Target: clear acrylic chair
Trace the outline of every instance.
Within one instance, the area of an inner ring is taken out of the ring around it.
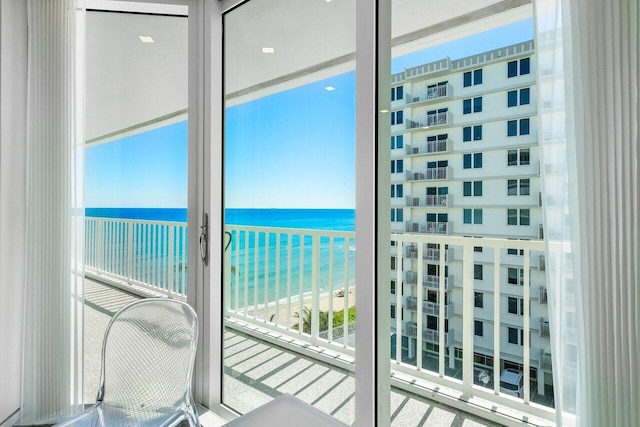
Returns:
[[[186,420],[192,426],[200,426],[191,392],[191,382],[198,337],[198,319],[193,309],[185,303],[165,298],[142,299],[126,306],[115,314],[106,329],[102,351],[101,383],[96,404],[75,417],[62,422],[59,426],[175,426]]]

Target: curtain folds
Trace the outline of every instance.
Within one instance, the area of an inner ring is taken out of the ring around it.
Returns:
[[[601,426],[633,426],[640,416],[640,311],[638,304],[640,297],[638,198],[640,175],[638,171],[638,101],[639,17],[638,0],[535,0],[538,55],[538,73],[540,97],[541,161],[543,182],[545,229],[549,259],[547,270],[554,382],[558,425]]]
[[[83,172],[82,166],[83,154],[82,122],[83,64],[82,42],[83,17],[76,0],[29,0],[28,9],[27,188],[27,219],[23,360],[21,424],[35,424],[51,422],[77,412],[82,406],[83,228],[82,192]]]

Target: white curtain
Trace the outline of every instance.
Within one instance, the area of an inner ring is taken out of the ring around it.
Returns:
[[[27,223],[22,395],[20,424],[34,424],[52,422],[76,412],[82,405],[83,224],[82,195],[83,171],[82,167],[83,153],[82,123],[83,61],[82,45],[83,16],[77,0],[29,0],[28,7],[27,188]]]
[[[638,198],[640,175],[638,171],[638,131],[639,19],[638,0],[535,0],[537,38],[542,175],[545,198],[544,217],[549,261],[547,271],[557,425],[600,426],[636,426],[640,415],[640,296]]]

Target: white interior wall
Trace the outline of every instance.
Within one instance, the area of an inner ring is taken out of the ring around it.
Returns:
[[[26,141],[26,105],[27,91],[26,86],[27,64],[27,2],[20,0],[3,0],[0,4],[0,426],[6,420],[8,425],[12,421],[7,419],[20,408],[22,329],[23,302],[26,187],[25,176],[26,159],[25,155]]]

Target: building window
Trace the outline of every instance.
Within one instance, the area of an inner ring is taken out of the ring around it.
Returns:
[[[403,196],[403,184],[392,184],[391,187],[391,197],[394,198],[402,198]]]
[[[520,249],[520,250],[512,248],[507,249],[507,255],[512,255],[519,256],[517,255],[523,256],[524,254],[524,250]]]
[[[512,107],[520,105],[526,105],[530,104],[530,88],[522,88],[524,89],[508,91],[508,95],[507,106]],[[518,101],[519,98],[519,103]]]
[[[508,269],[507,267],[507,272],[508,284],[515,285],[523,286],[524,284],[524,270],[521,268],[509,267]]]
[[[481,246],[474,246],[474,252],[478,253],[482,253],[483,251],[483,247]],[[467,237],[466,235],[465,237]],[[469,235],[468,237],[470,237]]]
[[[476,153],[472,154],[464,154],[463,157],[463,168],[465,169],[476,168],[482,168],[482,153]]]
[[[524,58],[517,61],[512,61],[508,62],[508,78],[515,77],[519,75],[525,75],[530,73],[530,58]]]
[[[522,316],[524,313],[524,299],[512,297],[508,297],[508,313]]]
[[[482,224],[483,218],[483,214],[482,209],[463,209],[463,224]]]
[[[524,119],[516,120],[511,120],[507,121],[507,136],[512,137],[510,136],[527,135],[530,133],[530,121],[529,117]]]
[[[482,181],[476,181],[472,182],[470,181],[468,182],[464,182],[463,185],[463,195],[466,196],[482,196]]]
[[[530,149],[526,148],[527,149],[519,149],[508,150],[508,157],[507,166],[527,165],[531,164],[530,163]]]
[[[474,264],[474,279],[477,280],[483,280],[483,265],[481,264]]]
[[[396,294],[396,282],[395,280],[391,280],[390,283],[390,290],[391,294]]]
[[[483,336],[483,323],[484,322],[475,320],[474,323],[474,332],[475,336]]]
[[[463,114],[469,114],[473,112],[481,112],[482,110],[482,97],[474,97],[476,98],[471,98],[463,100]]]
[[[483,76],[482,69],[477,69],[477,70],[466,72],[463,75],[463,85],[464,87],[468,87],[472,85],[475,85],[482,84]]]
[[[482,97],[476,97],[474,98],[473,99],[473,111],[474,113],[478,112],[482,112]]]
[[[520,334],[517,332],[520,331],[516,328],[508,327],[508,341],[509,343],[518,345],[519,344],[519,340],[518,339]]]
[[[511,196],[526,195],[530,195],[530,179],[511,179],[507,180],[507,195]]]
[[[399,87],[392,88],[391,91],[391,101],[400,100],[404,99],[403,98],[403,86],[397,86]]]
[[[394,319],[396,318],[396,306],[394,305],[392,305],[390,306],[391,310],[391,318]]]
[[[479,308],[483,308],[483,293],[481,292],[474,292],[474,307]]]
[[[392,112],[391,113],[391,125],[402,124],[403,122],[403,111],[401,110],[402,111]]]
[[[398,135],[396,136],[392,136],[391,139],[391,149],[402,148],[403,148],[403,135]]]
[[[463,142],[468,142],[473,140],[475,141],[482,140],[482,125],[475,125],[473,126],[468,126],[463,128]]]
[[[392,208],[391,211],[391,221],[394,222],[403,222],[403,209],[401,208]]]
[[[391,173],[402,173],[403,171],[403,160],[401,159],[397,159],[399,160],[392,160],[391,163]]]
[[[517,225],[530,226],[530,209],[507,209],[507,225]]]
[[[391,256],[390,261],[390,268],[393,272],[394,271],[396,270],[396,258],[395,256]]]

